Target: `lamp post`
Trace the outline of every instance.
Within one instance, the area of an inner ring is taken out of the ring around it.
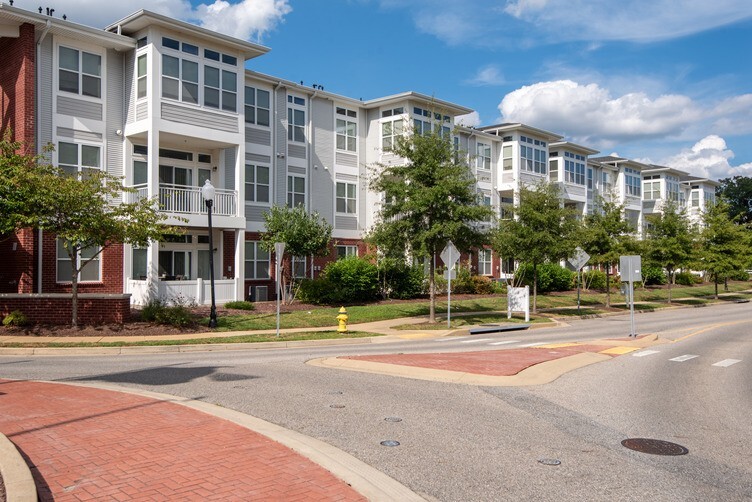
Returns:
[[[214,251],[213,243],[212,218],[212,210],[215,193],[215,189],[208,178],[201,190],[203,198],[207,207],[208,217],[209,247],[210,286],[211,294],[211,307],[209,323],[210,328],[217,328],[217,317],[215,299],[214,263],[213,257]]]

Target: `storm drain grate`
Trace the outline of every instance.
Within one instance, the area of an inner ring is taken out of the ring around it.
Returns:
[[[553,466],[557,466],[561,464],[561,461],[557,459],[547,458],[543,458],[538,460],[538,462],[544,465]]]
[[[379,443],[383,446],[394,447],[401,445],[400,444],[398,441],[394,440],[386,440]]]
[[[341,409],[345,408],[345,405],[339,404],[334,404],[330,405],[330,408],[339,409]]]
[[[657,455],[672,456],[684,455],[688,453],[688,449],[678,444],[662,440],[642,438],[628,438],[621,442],[622,445],[632,450],[644,453]]]
[[[402,420],[401,418],[397,417],[386,417],[384,420],[388,422],[395,422],[393,423],[401,422]]]

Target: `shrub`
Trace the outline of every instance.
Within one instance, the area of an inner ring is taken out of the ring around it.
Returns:
[[[252,302],[246,301],[232,301],[225,304],[225,308],[229,309],[246,310],[254,310],[255,306]]]
[[[369,261],[358,257],[349,257],[328,263],[321,278],[301,281],[297,299],[304,302],[316,304],[349,304],[373,301],[378,298],[379,290],[379,280],[377,267]]]
[[[161,311],[166,306],[161,300],[157,299],[149,301],[142,309],[141,312],[141,319],[148,322],[154,322],[156,319],[157,312]]]
[[[456,278],[452,279],[451,284],[453,293],[460,294],[473,294],[474,290],[472,280],[472,273],[468,267],[458,265],[456,268]]]
[[[695,284],[695,276],[689,272],[677,272],[674,279],[675,284],[685,286],[691,286]]]
[[[399,260],[388,258],[384,258],[378,265],[380,295],[385,298],[407,299],[414,298],[422,294],[424,286],[423,284],[425,279],[423,271],[423,267],[418,265],[410,266],[403,260]]]
[[[331,293],[333,289],[329,281],[324,276],[316,279],[305,279],[300,282],[298,292],[296,298],[303,303],[309,303],[319,305],[326,305],[334,303]]]
[[[3,319],[2,324],[5,326],[22,326],[28,324],[28,319],[25,314],[19,310],[15,310],[11,312]]]
[[[573,271],[570,270],[553,263],[546,263],[538,266],[538,285],[537,290],[540,294],[552,291],[566,291],[572,288],[575,275]],[[522,264],[515,273],[515,278],[516,282],[521,280],[521,284],[533,287],[533,267],[529,264]]]
[[[582,273],[582,287],[587,289],[600,290],[605,290],[607,286],[607,281],[606,272],[599,270],[590,270]]]
[[[729,280],[742,281],[749,281],[750,279],[750,274],[745,270],[737,270],[728,275]]]
[[[643,283],[647,286],[652,285],[663,285],[667,284],[667,279],[666,275],[661,267],[653,265],[643,265],[641,273],[643,279]]]
[[[176,327],[183,327],[192,324],[192,316],[188,308],[181,305],[174,306],[167,306],[156,312],[155,321],[160,324],[169,325]]]

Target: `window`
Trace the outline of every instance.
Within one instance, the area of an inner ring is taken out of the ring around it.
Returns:
[[[353,245],[336,245],[336,256],[338,260],[352,256],[357,258],[358,252],[357,246]]]
[[[340,213],[356,214],[356,202],[357,198],[356,191],[356,185],[352,183],[336,182],[336,211]]]
[[[487,194],[482,194],[482,204],[490,208],[492,205],[492,200],[491,195]],[[490,215],[486,217],[485,221],[487,222],[491,222],[492,220],[492,216]]]
[[[641,181],[640,172],[636,170],[629,168],[624,168],[625,178],[625,188],[626,194],[631,196],[640,197],[641,195]]]
[[[143,248],[132,248],[132,271],[131,278],[134,280],[145,280],[147,277],[147,249]]]
[[[666,199],[675,202],[679,202],[679,177],[667,175],[665,178],[666,180]]]
[[[305,134],[305,109],[301,107],[305,105],[305,99],[288,95],[288,101],[292,106],[288,106],[288,141],[301,142],[301,143],[306,141]]]
[[[306,278],[306,260],[305,256],[292,256],[292,273],[294,278]]]
[[[147,93],[147,55],[143,54],[137,58],[137,98],[141,98],[146,97]]]
[[[97,98],[101,98],[101,56],[61,46],[59,48],[59,90]]]
[[[204,105],[207,107],[215,108],[233,112],[237,111],[237,73],[206,65],[204,68]]]
[[[148,166],[147,162],[134,160],[133,165],[133,186],[143,185],[141,186],[148,184]]]
[[[188,168],[164,165],[159,165],[159,181],[160,185],[187,186],[193,186],[192,179],[192,170]]]
[[[581,185],[585,185],[585,168],[584,164],[575,161],[565,160],[565,181],[571,183]]]
[[[488,276],[492,275],[492,253],[490,249],[480,249],[478,252],[478,274]]]
[[[611,190],[611,186],[610,177],[608,172],[602,172],[601,175],[602,190],[605,191],[609,191]]]
[[[357,116],[355,111],[343,108],[337,107],[336,112],[338,116],[336,119],[336,148],[342,150],[354,152],[356,151],[357,136],[357,126],[356,122],[352,120],[348,120],[348,118],[356,118]]]
[[[158,257],[158,273],[160,278],[164,280],[190,279],[192,255],[191,251],[182,251],[160,250]]]
[[[245,202],[261,202],[268,203],[270,191],[270,168],[266,166],[246,165],[245,180]]]
[[[261,242],[257,241],[245,241],[245,279],[255,279],[257,280],[270,278],[270,253],[261,247]]]
[[[521,143],[526,143],[545,148],[546,146],[546,142],[524,136],[520,136],[520,144],[521,170],[533,172],[541,174],[546,174],[547,168],[547,155],[545,150],[524,145]]]
[[[700,195],[699,190],[692,190],[691,195],[691,207],[699,207],[700,205]]]
[[[387,110],[383,110],[381,114],[382,118],[398,115],[400,115],[404,113],[404,109],[403,107],[400,107],[396,108]]]
[[[305,206],[305,178],[296,176],[288,176],[287,181],[288,181],[287,202],[288,207]]]
[[[703,194],[704,196],[704,202],[706,207],[713,206],[715,205],[715,193],[711,191],[704,190]]]
[[[91,247],[82,249],[77,253],[75,266],[79,270],[77,280],[80,282],[97,282],[101,280],[101,261],[100,248],[96,247]],[[71,261],[62,239],[57,239],[57,282],[62,283],[70,283],[72,274]]]
[[[402,118],[396,120],[381,123],[382,129],[382,150],[389,150],[396,146],[396,138],[403,134],[403,127],[404,122]]]
[[[477,146],[476,167],[480,169],[491,170],[491,146],[487,144],[482,143],[478,143]]]
[[[661,199],[661,182],[658,180],[654,181],[645,181],[643,184],[643,200],[654,200]]]
[[[587,172],[587,188],[589,189],[593,189],[593,169],[588,167]]]
[[[503,145],[502,150],[502,168],[505,172],[513,169],[513,145]]]
[[[270,126],[270,95],[269,91],[254,88],[254,87],[245,86],[245,123],[255,124],[263,126]]]
[[[92,172],[101,168],[100,146],[86,145],[63,142],[58,142],[58,165],[66,174],[75,175],[79,174],[84,175],[88,172]]]

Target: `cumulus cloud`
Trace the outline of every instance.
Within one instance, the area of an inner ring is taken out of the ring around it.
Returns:
[[[730,162],[734,157],[734,152],[728,148],[726,142],[722,137],[715,135],[708,135],[689,148],[683,149],[677,154],[657,162],[657,164],[684,170],[696,176],[717,179],[738,175],[752,176],[752,162],[736,166],[732,166]]]
[[[243,0],[233,3],[223,0],[216,0],[212,3],[198,3],[194,8],[188,0],[152,0],[144,8],[154,12],[190,22],[244,40],[256,40],[276,27],[292,9],[287,0]],[[131,2],[103,2],[99,0],[57,0],[55,7],[55,17],[61,17],[64,13],[70,21],[94,27],[102,28],[138,10]]]
[[[481,120],[479,115],[477,111],[474,111],[468,114],[455,117],[455,124],[467,127],[477,127],[481,125]]]
[[[479,69],[475,75],[471,78],[466,80],[464,83],[475,86],[497,86],[503,84],[505,80],[497,65],[492,65],[487,65]]]

